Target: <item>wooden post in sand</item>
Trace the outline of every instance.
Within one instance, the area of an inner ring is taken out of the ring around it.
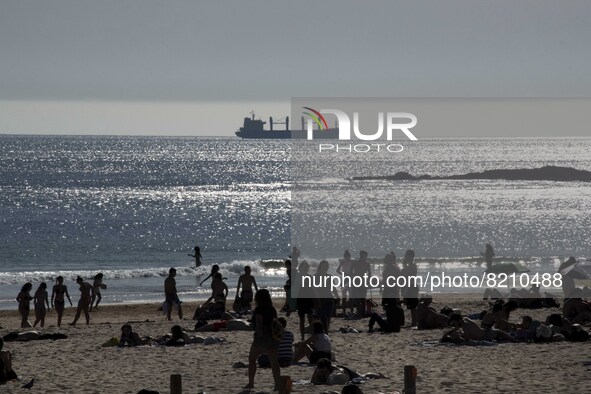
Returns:
[[[408,365],[404,367],[404,394],[416,394],[416,384],[417,370],[413,365]]]
[[[182,394],[182,378],[180,374],[172,374],[174,375],[170,375],[170,393],[173,394]]]

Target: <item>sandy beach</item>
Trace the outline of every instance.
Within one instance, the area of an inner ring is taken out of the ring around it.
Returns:
[[[157,304],[137,304],[133,305],[105,305],[91,315],[91,325],[55,327],[55,311],[49,312],[44,333],[66,333],[68,339],[5,343],[5,349],[13,352],[14,368],[24,383],[36,378],[32,392],[47,393],[134,393],[146,389],[168,393],[170,374],[182,374],[184,393],[239,393],[247,381],[247,369],[231,367],[237,361],[246,362],[252,336],[251,332],[219,332],[211,334],[226,339],[227,343],[210,345],[196,344],[181,347],[145,346],[133,348],[101,347],[102,343],[119,334],[121,325],[129,321],[140,335],[153,337],[168,333],[171,325],[160,312]],[[406,327],[398,334],[339,333],[338,329],[346,325],[367,331],[367,319],[348,321],[336,317],[332,324],[330,336],[338,363],[362,372],[380,372],[389,378],[365,382],[361,387],[364,393],[392,393],[403,389],[403,370],[405,365],[414,365],[418,369],[417,392],[425,393],[448,392],[458,393],[497,392],[581,393],[588,392],[590,367],[583,364],[591,360],[591,347],[586,344],[566,342],[543,344],[501,344],[494,346],[447,346],[434,343],[441,337],[442,330],[417,331]],[[313,371],[311,366],[297,365],[282,369],[282,375],[289,375],[294,381],[293,391],[304,393],[341,392],[338,386],[312,386],[300,382],[310,378]],[[1,311],[0,316],[1,336],[13,331],[21,331],[18,311]],[[452,300],[446,299],[445,304],[459,308],[464,312],[481,310],[487,306],[487,302],[464,298]],[[272,392],[272,378],[270,369],[258,369],[255,384],[256,392]],[[540,320],[557,309],[519,310],[512,315],[513,322],[526,313]],[[8,382],[0,391],[10,393],[21,392],[21,382]],[[294,313],[288,320],[288,328],[297,334],[297,317]],[[197,303],[184,303],[186,316],[191,316]],[[67,308],[63,321],[70,322],[76,309]],[[187,330],[192,329],[194,322],[186,318],[179,323]]]

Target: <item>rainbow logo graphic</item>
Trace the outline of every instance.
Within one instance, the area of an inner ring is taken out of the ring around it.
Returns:
[[[312,108],[308,107],[301,107],[304,109],[309,111],[311,112],[305,112],[304,110],[303,114],[307,115],[315,121],[318,125],[320,130],[328,129],[328,126],[326,120],[322,114],[318,111]]]

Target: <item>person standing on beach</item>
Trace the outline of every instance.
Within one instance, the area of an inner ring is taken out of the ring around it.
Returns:
[[[345,278],[345,282],[351,275],[353,266],[353,262],[351,258],[351,254],[349,250],[345,250],[343,259],[339,261],[339,264],[336,270],[337,274],[341,275]],[[351,290],[351,286],[347,286],[347,284],[343,284],[342,288],[342,292],[341,305],[343,309],[343,315],[346,315],[346,308],[348,303],[351,304],[351,295],[350,297]],[[353,307],[354,306],[350,305],[351,309],[351,313],[353,313]]]
[[[273,306],[270,294],[267,289],[262,289],[257,291],[255,298],[256,307],[252,316],[252,322],[255,331],[253,340],[249,354],[248,379],[248,384],[243,388],[249,390],[254,388],[254,380],[256,373],[256,366],[257,358],[262,354],[267,354],[271,367],[275,385],[274,391],[279,389],[280,383],[280,367],[278,361],[278,354],[279,340],[273,338],[273,332],[272,328],[273,320],[277,318],[277,312]]]
[[[326,334],[328,334],[331,319],[335,306],[335,301],[339,296],[336,289],[331,290],[327,285],[323,286],[319,286],[315,288],[315,302],[314,307],[317,317],[323,325]],[[331,275],[328,273],[329,267],[328,261],[322,259],[318,265],[315,276],[319,278],[319,283],[324,283],[328,284],[331,283],[330,279]],[[328,279],[325,283],[323,279]]]
[[[170,321],[172,320],[171,315],[174,304],[178,304],[178,313],[179,319],[183,319],[181,304],[180,300],[177,293],[175,276],[176,276],[176,268],[170,268],[168,277],[165,280],[164,285],[165,297],[165,301],[168,307],[167,312],[167,320]]]
[[[30,302],[33,298],[31,297],[30,292],[32,289],[32,283],[28,282],[22,287],[16,299],[18,303],[18,309],[21,315],[21,328],[28,328],[32,325],[28,322],[28,318],[30,310]]]
[[[39,322],[42,329],[44,326],[46,313],[49,306],[47,287],[47,283],[42,282],[39,287],[35,293],[34,298],[34,304],[36,319],[33,325],[34,328]]]
[[[67,287],[63,283],[63,277],[59,275],[56,279],[57,284],[53,286],[51,300],[51,306],[54,307],[57,313],[58,320],[57,321],[57,326],[60,327],[65,306],[64,293],[72,307],[72,302],[68,293]]]
[[[252,288],[254,286],[255,291],[258,291],[258,287],[255,278],[251,274],[251,270],[250,266],[244,266],[244,273],[239,277],[236,294],[240,294],[240,300],[241,308],[248,310],[250,309],[250,305],[253,300],[254,294]],[[242,288],[242,292],[240,292],[241,286]]]
[[[218,273],[220,269],[219,265],[215,264],[214,264],[211,269],[211,271],[209,275],[204,279],[200,282],[199,286],[203,286],[201,285],[210,278],[212,278],[212,282],[214,277],[217,273]],[[222,278],[224,280],[228,278]]]
[[[495,255],[492,245],[488,242],[485,246],[485,252],[480,254],[485,257],[485,258],[487,269],[491,268],[493,264],[493,260]]]
[[[80,287],[79,288],[81,295],[79,300],[75,317],[72,323],[68,325],[75,326],[82,312],[84,312],[86,323],[86,325],[89,325],[90,316],[89,313],[89,309],[91,301],[92,286],[90,283],[86,282],[78,275],[76,282]]]
[[[92,289],[92,296],[90,304],[90,311],[92,311],[92,307],[96,298],[96,302],[95,309],[96,311],[101,300],[102,300],[101,289],[106,289],[106,285],[102,283],[103,278],[103,274],[102,273],[98,273],[95,277],[93,282]]]
[[[354,262],[352,270],[352,277],[358,277],[363,278],[366,274],[368,278],[371,276],[371,269],[370,265],[368,261],[368,253],[363,250],[359,252],[361,253],[358,261]],[[357,313],[360,318],[362,318],[365,316],[365,312],[366,300],[368,288],[364,286],[360,286],[358,287],[354,287],[351,292],[351,298],[354,299],[354,302],[357,308]]]
[[[187,255],[195,258],[195,264],[196,268],[200,267],[202,263],[201,261],[202,257],[199,246],[195,246],[194,251],[194,255],[190,254]]]
[[[406,286],[402,288],[402,294],[405,303],[411,314],[411,327],[417,327],[417,308],[419,301],[418,296],[419,292],[419,288],[417,285],[417,266],[414,261],[415,251],[410,249],[406,251],[403,262],[403,268],[400,274],[406,278]]]

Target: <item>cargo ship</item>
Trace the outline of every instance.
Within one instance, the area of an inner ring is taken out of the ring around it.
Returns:
[[[245,117],[243,126],[234,133],[240,138],[267,139],[307,139],[307,131],[304,127],[305,124],[303,116],[301,122],[302,127],[298,130],[289,130],[289,117],[279,119],[269,118],[269,129],[265,129],[266,122],[260,119],[255,119],[255,114],[251,111],[251,117]],[[335,128],[321,129],[313,129],[313,139],[338,139],[338,129],[335,124]],[[285,125],[285,128],[278,129],[274,129],[274,126],[279,124]]]

